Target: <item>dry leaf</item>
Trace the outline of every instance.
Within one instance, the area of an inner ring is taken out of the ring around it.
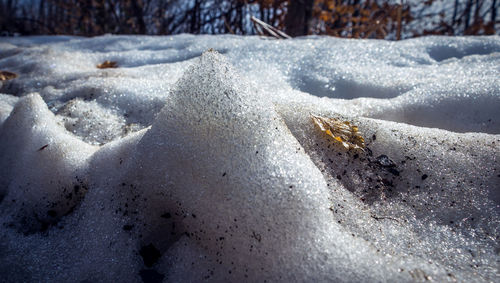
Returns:
[[[116,61],[109,61],[107,60],[102,63],[97,65],[97,68],[101,69],[110,68],[117,68],[118,66]]]
[[[333,138],[333,140],[339,143],[347,149],[359,149],[363,150],[365,147],[364,139],[358,131],[358,127],[354,125],[347,121],[343,121],[335,118],[327,118],[318,116],[311,114],[311,117],[314,123],[321,131],[325,133],[329,136]]]
[[[0,81],[4,81],[13,79],[17,77],[18,75],[14,73],[6,71],[0,71]]]

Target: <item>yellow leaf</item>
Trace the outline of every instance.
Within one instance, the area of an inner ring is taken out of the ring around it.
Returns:
[[[348,150],[355,149],[359,149],[363,150],[365,147],[364,139],[359,132],[357,126],[351,125],[351,123],[347,121],[343,121],[335,118],[327,118],[311,114],[311,117],[315,125],[323,132],[329,136],[333,138],[333,140],[341,145]]]
[[[117,62],[113,61],[109,61],[107,60],[102,63],[97,65],[96,67],[100,69],[111,68],[116,68],[118,67]]]
[[[4,81],[13,79],[17,77],[18,75],[14,73],[6,71],[0,71],[0,81]]]
[[[327,5],[329,10],[333,10],[335,7],[335,3],[332,2],[334,1],[330,1]]]
[[[330,14],[326,12],[322,12],[320,15],[320,20],[324,21],[325,22],[330,21],[328,20],[332,17],[331,16]]]

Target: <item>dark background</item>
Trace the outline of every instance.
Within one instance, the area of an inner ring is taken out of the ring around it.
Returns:
[[[367,38],[400,39],[432,34],[443,35],[486,35],[498,33],[500,22],[497,18],[500,0],[321,0],[162,0],[32,0],[0,0],[0,32],[4,35],[19,35],[61,34],[91,36],[109,33],[118,34],[139,34],[164,35],[184,33],[203,34],[222,34],[226,33],[248,35],[257,34],[257,30],[251,19],[253,16],[292,36],[315,34],[354,38]]]

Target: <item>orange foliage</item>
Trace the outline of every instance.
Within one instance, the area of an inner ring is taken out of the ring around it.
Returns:
[[[411,20],[409,7],[387,3],[379,4],[374,1],[357,1],[335,0],[316,0],[314,5],[313,16],[316,19],[311,28],[311,32],[317,34],[326,34],[334,36],[350,37],[355,38],[385,38],[390,30],[397,30],[396,37],[400,39],[400,33],[402,24]]]

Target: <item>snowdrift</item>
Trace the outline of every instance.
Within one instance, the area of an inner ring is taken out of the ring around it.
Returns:
[[[500,281],[498,266],[500,258],[500,37],[459,38],[429,37],[396,42],[309,37],[280,41],[252,37],[179,35],[170,37],[106,36],[86,39],[74,37],[24,37],[0,40],[0,69],[16,73],[18,78],[0,81],[0,277],[7,282],[32,281],[83,282],[189,282],[212,281],[325,282]],[[314,125],[313,114],[354,126],[364,138],[364,148],[349,149]]]

